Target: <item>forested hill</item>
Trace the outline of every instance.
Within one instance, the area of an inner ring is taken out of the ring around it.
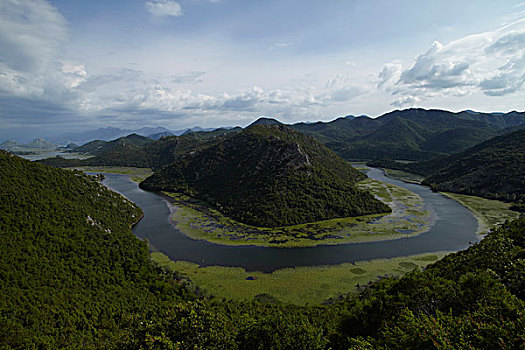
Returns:
[[[328,147],[345,159],[354,160],[366,160],[386,158],[419,161],[428,160],[437,156],[457,153],[493,137],[525,127],[525,113],[513,112],[504,114],[490,113],[480,113],[465,111],[457,113],[441,110],[409,109],[392,111],[374,119],[365,116],[349,118],[347,117],[339,118],[331,122],[299,123],[291,126],[296,130],[314,136]]]
[[[404,164],[391,161],[380,161],[368,163],[372,165],[398,169],[422,175],[426,177],[423,183],[430,186],[435,190],[455,192],[505,200],[521,202],[525,202],[525,130],[521,130],[493,138],[458,154],[418,163]]]
[[[150,261],[146,243],[138,240],[131,232],[130,226],[141,218],[141,210],[122,196],[106,189],[103,185],[83,173],[57,169],[23,159],[0,150],[0,348],[45,348],[49,349],[70,348],[114,348],[133,335],[127,324],[133,318],[188,297],[185,290],[162,277]]]
[[[172,136],[164,137],[158,140],[153,140],[137,135],[129,135],[109,142],[97,140],[81,146],[74,150],[76,152],[82,152],[94,156],[91,158],[81,160],[77,159],[65,159],[59,156],[38,161],[44,164],[56,167],[108,166],[119,166],[140,167],[158,169],[175,161],[178,156],[187,152],[193,151],[203,145],[215,142],[215,137],[219,137],[222,135],[217,132],[214,136],[208,135],[204,137],[197,133],[190,133],[180,136]]]
[[[432,170],[431,175],[424,180],[424,184],[428,185],[437,190],[469,194],[492,198],[525,202],[525,129],[513,133],[491,139],[456,156],[449,157],[439,162],[441,166]]]
[[[371,194],[358,190],[355,186],[355,182],[364,178],[362,174],[350,166],[333,152],[311,137],[301,134],[284,125],[255,125],[235,134],[215,145],[188,155],[153,175],[140,184],[142,188],[157,191],[164,190],[184,193],[208,202],[226,215],[245,223],[261,226],[282,226],[340,217],[363,215],[390,211],[389,207],[375,199]]]

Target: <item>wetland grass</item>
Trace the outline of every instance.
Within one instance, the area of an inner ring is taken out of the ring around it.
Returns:
[[[165,254],[152,252],[152,258],[156,263],[180,274],[189,279],[197,286],[218,299],[228,299],[250,301],[260,295],[270,295],[280,302],[300,305],[313,304],[320,304],[330,299],[335,299],[342,295],[358,292],[359,288],[371,281],[377,280],[385,276],[401,276],[415,269],[420,269],[441,258],[448,253],[434,253],[388,259],[382,259],[329,266],[321,266],[286,268],[269,273],[253,271],[247,271],[240,267],[229,267],[213,266],[201,267],[196,264],[184,261],[172,261]]]

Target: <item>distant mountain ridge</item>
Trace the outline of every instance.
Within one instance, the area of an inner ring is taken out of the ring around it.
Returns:
[[[340,117],[330,122],[300,123],[288,125],[295,130],[314,137],[346,160],[364,160],[395,159],[417,161],[424,161],[461,152],[473,146],[496,136],[507,134],[525,127],[525,113],[517,112],[488,114],[468,111],[456,113],[439,110],[409,109],[393,111],[375,119],[364,116],[352,116]],[[207,131],[196,128],[186,130],[182,135],[195,137],[200,140],[210,140],[231,133],[239,132],[243,128],[221,128]],[[251,125],[286,125],[273,118],[261,117]],[[108,141],[97,140],[89,143],[87,147],[79,147],[78,151],[90,154],[96,147]],[[160,140],[164,137],[170,138],[170,132],[162,132],[157,134],[150,134],[152,140]],[[152,163],[159,164],[154,161],[144,162],[144,155],[140,152],[134,156],[129,154],[130,158],[142,157],[141,164]],[[105,157],[103,162],[107,163],[110,159]],[[113,157],[120,165],[122,161]],[[98,151],[97,156],[103,155]]]
[[[25,144],[19,143],[15,141],[11,140],[3,141],[5,142],[0,143],[0,149],[10,150],[25,149],[55,149],[59,146],[42,138],[37,138],[30,142]]]
[[[143,136],[145,136],[165,132],[169,132],[171,131],[163,127],[143,127],[139,129],[122,129],[114,127],[104,127],[96,129],[73,133],[67,133],[50,138],[53,142],[64,145],[70,143],[83,144],[95,140],[109,141],[134,133]]]
[[[408,109],[392,111],[374,119],[364,116],[349,118],[342,117],[330,122],[304,123],[299,123],[291,125],[295,130],[314,136],[345,159],[352,160],[389,159],[420,160],[426,160],[439,156],[455,153],[496,136],[525,127],[525,113],[521,112],[497,113],[486,113],[466,111],[456,113],[442,110]]]
[[[493,113],[485,113],[468,110],[456,113],[442,110],[427,110],[419,108],[395,110],[375,118],[371,118],[363,115],[358,116],[348,115],[329,122],[302,122],[289,125],[296,130],[313,136],[347,160],[400,159],[417,161],[426,160],[439,156],[455,153],[496,136],[514,131],[525,126],[525,112]],[[82,144],[96,140],[109,141],[134,133],[156,140],[163,137],[180,135],[195,132],[206,132],[216,130],[214,127],[205,129],[197,127],[178,130],[169,130],[163,127],[145,127],[134,130],[109,127],[77,133],[68,133],[48,139],[53,143],[63,146],[70,143]],[[260,117],[251,124],[282,124],[279,120],[268,117]]]
[[[203,128],[196,126],[197,127],[177,130],[170,130],[164,127],[142,127],[138,129],[122,129],[114,127],[104,127],[96,129],[73,133],[67,133],[52,137],[49,139],[53,142],[61,145],[65,145],[69,143],[83,144],[96,140],[109,141],[129,135],[134,134],[154,139],[160,139],[161,137],[172,136],[178,136],[187,132],[210,131],[214,130],[216,128]]]

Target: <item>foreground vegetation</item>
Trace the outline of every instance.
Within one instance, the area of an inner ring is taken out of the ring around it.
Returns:
[[[261,295],[256,302],[221,301],[202,297],[198,289],[190,288],[177,273],[158,267],[150,260],[146,244],[132,235],[129,227],[140,215],[140,210],[124,198],[108,190],[82,173],[56,169],[33,163],[0,151],[0,320],[0,348],[97,349],[347,349],[468,348],[491,349],[497,348],[520,349],[525,345],[525,275],[525,217],[508,223],[465,251],[448,255],[420,272],[418,268],[400,278],[388,277],[330,305],[302,306],[267,303],[272,300]]]
[[[356,184],[358,188],[368,191],[392,208],[392,213],[388,215],[373,215],[341,218],[310,223],[280,227],[268,228],[246,225],[223,215],[218,211],[210,208],[204,203],[186,196],[175,193],[164,192],[171,204],[173,213],[171,217],[172,225],[191,238],[209,241],[217,244],[236,245],[247,245],[281,247],[298,247],[313,246],[323,244],[336,244],[366,242],[395,239],[417,235],[429,229],[431,219],[429,211],[425,209],[422,199],[414,193],[402,188],[370,179],[366,179]]]
[[[171,271],[179,273],[193,282],[195,286],[202,288],[209,294],[218,299],[244,301],[265,301],[275,303],[289,303],[297,305],[332,303],[345,297],[349,294],[355,295],[367,285],[369,281],[373,281],[390,276],[402,276],[408,272],[422,268],[444,256],[447,253],[435,253],[388,259],[381,259],[329,266],[298,267],[282,269],[269,273],[254,271],[247,271],[243,268],[237,267],[208,266],[202,267],[196,264],[184,261],[172,261],[164,254],[157,252],[151,255],[155,262]]]

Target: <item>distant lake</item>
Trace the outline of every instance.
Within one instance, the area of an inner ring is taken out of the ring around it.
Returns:
[[[185,260],[205,266],[211,265],[244,267],[248,271],[253,270],[269,272],[277,269],[298,266],[332,265],[374,259],[387,258],[442,251],[457,251],[467,248],[469,244],[480,240],[480,236],[476,234],[477,221],[468,210],[451,199],[420,185],[406,183],[386,177],[382,170],[372,168],[367,173],[370,178],[405,188],[418,194],[424,201],[427,209],[433,213],[435,220],[429,231],[417,236],[388,241],[334,245],[300,248],[275,248],[240,246],[225,246],[189,238],[171,225],[169,220],[170,212],[168,201],[156,194],[142,190],[125,175],[107,174],[104,184],[122,194],[141,207],[144,212],[144,217],[133,229],[134,234],[141,238],[146,238],[155,249],[167,255],[173,260]]]
[[[93,156],[88,156],[81,153],[77,153],[60,151],[52,150],[24,149],[23,151],[9,150],[18,156],[32,161],[44,159],[49,158],[53,158],[57,156],[67,159],[85,159],[90,158]]]

